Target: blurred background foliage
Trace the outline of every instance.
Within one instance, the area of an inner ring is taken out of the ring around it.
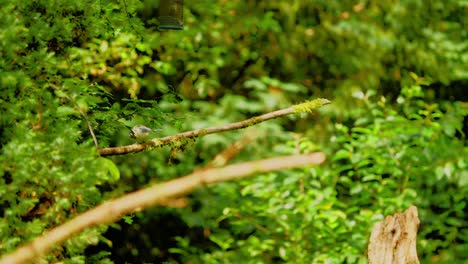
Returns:
[[[467,148],[466,144],[468,101],[468,3],[462,0],[438,1],[413,0],[385,1],[292,0],[286,1],[221,0],[184,1],[184,31],[159,31],[157,18],[159,2],[154,0],[92,1],[3,1],[0,11],[0,123],[1,127],[0,148],[0,252],[4,254],[41,233],[109,199],[145,186],[184,175],[202,167],[230,144],[248,135],[256,138],[231,162],[237,162],[304,152],[325,151],[329,160],[323,166],[271,173],[233,183],[223,183],[200,191],[161,207],[127,216],[119,223],[90,229],[68,241],[45,257],[47,262],[82,263],[162,262],[175,263],[365,263],[367,243],[372,224],[389,215],[415,204],[419,209],[421,224],[418,240],[418,253],[423,263],[456,263],[468,258],[468,225],[465,212],[468,193]],[[294,116],[267,122],[245,130],[214,135],[148,152],[107,158],[98,157],[86,121],[90,123],[101,147],[131,144],[128,127],[139,123],[163,129],[163,135],[228,123],[292,105],[314,97],[326,97],[334,102],[319,112],[306,116]]]

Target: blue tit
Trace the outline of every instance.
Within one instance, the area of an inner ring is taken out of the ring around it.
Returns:
[[[163,130],[161,129],[152,129],[147,127],[143,125],[137,125],[132,128],[130,134],[128,135],[132,138],[137,139],[142,139],[146,137],[152,133],[153,132],[158,132]]]

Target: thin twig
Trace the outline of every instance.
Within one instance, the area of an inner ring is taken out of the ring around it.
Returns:
[[[63,92],[59,87],[54,84],[51,83],[50,86],[54,89],[58,91],[61,91],[67,99],[68,100],[73,103],[74,106],[77,110],[82,116],[84,118],[91,135],[95,145],[97,149],[98,147],[98,142],[94,132],[90,123],[86,115],[81,109],[77,103],[70,97]]]
[[[313,110],[330,103],[330,100],[320,98],[303,103],[284,109],[275,111],[242,121],[220,126],[190,131],[155,139],[139,144],[134,144],[125,146],[108,148],[99,149],[98,153],[102,156],[120,155],[138,152],[148,149],[165,146],[173,142],[202,136],[210,134],[245,128],[268,120],[294,113],[310,112]]]
[[[280,157],[257,161],[242,163],[228,166],[221,168],[198,171],[184,177],[179,178],[134,192],[114,200],[106,202],[76,217],[65,223],[46,232],[41,236],[27,244],[18,248],[10,254],[4,256],[0,259],[0,263],[9,264],[24,263],[36,260],[47,253],[54,247],[64,242],[72,236],[81,232],[87,228],[117,221],[123,216],[155,205],[170,198],[187,194],[199,187],[210,184],[243,178],[254,174],[286,169],[303,166],[308,166],[321,164],[325,159],[324,153],[311,153],[307,154]]]

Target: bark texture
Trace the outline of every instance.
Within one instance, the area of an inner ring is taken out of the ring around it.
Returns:
[[[383,222],[376,223],[373,227],[368,248],[368,256],[370,264],[418,264],[420,263],[417,255],[416,244],[417,233],[420,221],[419,221],[417,208],[415,206],[411,206],[403,213],[397,213],[392,216],[387,216]]]

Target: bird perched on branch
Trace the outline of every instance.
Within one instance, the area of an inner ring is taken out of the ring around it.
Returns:
[[[140,140],[144,139],[152,133],[155,132],[159,132],[163,130],[161,129],[152,129],[147,127],[143,125],[137,125],[132,128],[130,133],[129,135],[130,137],[135,139]]]

